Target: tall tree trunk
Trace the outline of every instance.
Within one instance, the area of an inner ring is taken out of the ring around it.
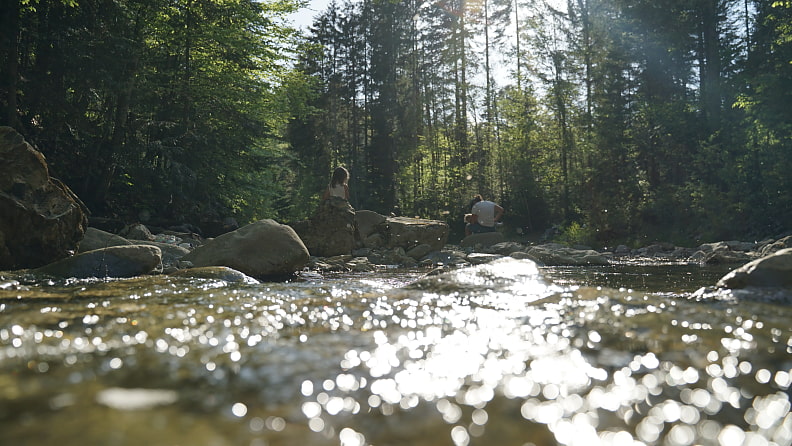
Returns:
[[[377,13],[374,19],[372,34],[372,55],[371,64],[372,80],[376,95],[371,107],[372,133],[371,145],[369,151],[371,158],[373,198],[382,213],[391,213],[397,205],[395,184],[396,172],[396,119],[398,115],[396,72],[399,39],[397,33],[396,16],[394,6],[390,5]]]
[[[5,0],[6,4],[2,9],[2,16],[0,16],[0,28],[2,33],[0,37],[0,62],[5,67],[2,71],[5,76],[0,81],[0,92],[4,97],[4,108],[1,116],[5,124],[16,128],[18,123],[17,108],[18,54],[20,0]]]
[[[182,95],[181,99],[183,108],[182,123],[184,127],[183,131],[188,132],[190,127],[192,104],[192,90],[191,85],[193,73],[192,72],[192,64],[193,28],[195,24],[193,17],[193,0],[188,0],[186,5],[185,18],[184,64],[183,78],[182,83]]]
[[[751,41],[750,16],[750,9],[749,4],[750,0],[744,0],[744,15],[745,31],[744,29],[745,37],[745,47],[746,59],[750,55]]]
[[[490,56],[490,31],[489,0],[483,0],[484,13],[485,67],[485,116],[481,131],[483,131],[483,137],[477,145],[478,154],[476,158],[477,164],[477,175],[478,191],[484,191],[489,190],[490,177],[487,173],[492,149],[492,135],[494,114],[493,111],[493,93],[492,78]]]
[[[455,112],[456,116],[455,129],[455,138],[459,151],[460,164],[464,166],[470,162],[468,142],[467,113],[467,70],[465,28],[465,17],[464,2],[460,2],[460,12],[455,33],[456,38],[454,43],[456,47],[455,62]]]
[[[490,122],[492,118],[492,81],[490,59],[490,41],[489,30],[490,26],[489,9],[489,0],[483,0],[484,12],[484,27],[485,49],[485,75],[486,77],[485,104],[486,122]]]
[[[718,32],[718,0],[702,0],[701,16],[703,47],[702,61],[703,73],[701,89],[703,97],[703,106],[710,131],[718,129],[720,125],[721,103],[720,75],[721,71],[720,52],[720,42]]]
[[[520,20],[519,13],[519,0],[514,0],[515,23],[515,40],[516,56],[515,60],[516,66],[516,74],[517,90],[521,92],[522,90],[522,83],[521,60],[522,56],[520,44],[521,38],[520,34],[521,30]]]
[[[589,137],[592,131],[593,116],[592,105],[593,101],[592,97],[593,91],[592,66],[593,68],[592,57],[593,46],[592,42],[590,16],[590,0],[577,0],[580,14],[581,28],[581,46],[583,50],[584,68],[585,72],[584,77],[586,96],[586,120],[585,124],[587,134]]]
[[[563,66],[560,54],[553,54],[554,71],[555,73],[553,90],[554,98],[556,105],[557,120],[561,138],[561,153],[560,162],[562,181],[562,207],[565,219],[570,220],[571,214],[569,160],[573,147],[572,133],[567,114],[567,106],[564,94]]]

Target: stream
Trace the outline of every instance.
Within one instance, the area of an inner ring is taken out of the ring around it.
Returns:
[[[792,382],[792,310],[789,306],[748,300],[700,302],[687,299],[698,288],[715,284],[728,268],[681,265],[615,265],[604,267],[539,267],[528,261],[507,259],[427,277],[428,269],[384,269],[366,273],[304,274],[288,282],[260,283],[159,276],[120,280],[70,280],[57,282],[0,276],[0,445],[212,445],[534,445],[680,445],[792,445],[790,389]]]

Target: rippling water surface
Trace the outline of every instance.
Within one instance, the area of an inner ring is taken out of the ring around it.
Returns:
[[[0,445],[541,445],[791,445],[790,390],[792,366],[792,311],[786,306],[752,301],[701,303],[686,300],[698,287],[713,284],[726,271],[684,266],[637,266],[537,269],[531,262],[507,260],[423,278],[424,270],[399,270],[326,276],[308,275],[287,283],[246,284],[168,277],[58,283],[0,281]]]

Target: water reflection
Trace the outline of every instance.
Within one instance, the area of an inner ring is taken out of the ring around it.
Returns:
[[[117,281],[82,281],[60,284],[30,284],[0,291],[0,444],[171,444],[222,445],[259,444],[363,444],[646,445],[787,445],[792,443],[789,388],[792,383],[792,337],[789,308],[756,302],[704,304],[686,301],[684,294],[715,281],[674,270],[685,279],[651,281],[631,270],[539,269],[527,262],[504,261],[417,280],[424,271],[389,271],[373,274],[349,274],[274,284],[256,284],[163,277]]]

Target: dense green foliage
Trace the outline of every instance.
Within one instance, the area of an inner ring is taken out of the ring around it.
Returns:
[[[285,177],[290,176],[282,160],[288,157],[278,136],[289,110],[275,88],[282,83],[283,67],[294,41],[293,31],[281,24],[280,18],[297,8],[291,0],[263,2],[248,0],[108,0],[34,1],[3,2],[3,44],[0,57],[5,68],[2,78],[4,121],[16,128],[46,155],[52,173],[71,187],[96,215],[174,224],[217,219],[235,214],[242,220],[275,214],[284,203]]]
[[[446,220],[460,231],[462,213],[473,194],[479,193],[504,205],[510,229],[535,233],[558,224],[568,240],[597,244],[656,239],[679,241],[770,235],[789,228],[792,210],[792,5],[786,1],[758,0],[570,0],[565,3],[515,0],[440,1],[380,0],[332,2],[301,39],[280,20],[298,7],[295,0],[7,0],[0,11],[0,123],[15,127],[47,156],[53,174],[68,184],[96,215],[132,220],[151,214],[151,222],[198,223],[233,215],[242,223],[262,217],[290,220],[311,214],[334,166],[344,165],[351,171],[351,202],[356,207]]]
[[[506,205],[510,226],[531,232],[560,224],[569,239],[595,244],[662,239],[680,241],[768,235],[786,229],[792,215],[792,143],[789,132],[792,121],[790,31],[790,2],[739,0],[656,1],[632,0],[571,0],[566,3],[491,0],[427,2],[375,0],[333,5],[317,19],[308,40],[317,50],[303,52],[301,70],[318,80],[317,113],[298,117],[292,124],[316,148],[323,148],[322,166],[309,174],[317,175],[338,163],[352,167],[354,204],[388,213],[393,206],[408,214],[457,221],[472,194],[481,193]],[[291,140],[298,151],[308,149],[297,140]],[[393,170],[382,176],[382,162]],[[385,82],[379,64],[386,65]]]

